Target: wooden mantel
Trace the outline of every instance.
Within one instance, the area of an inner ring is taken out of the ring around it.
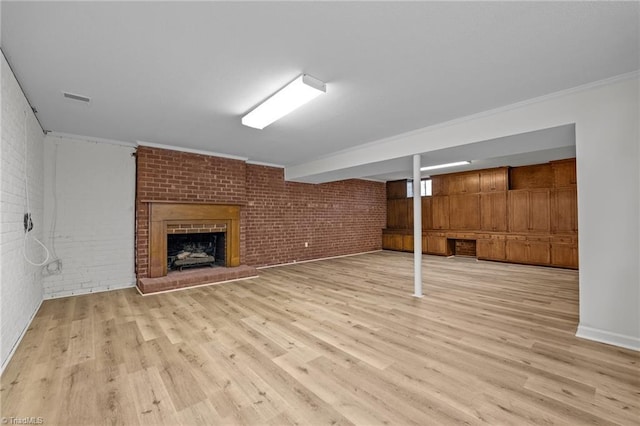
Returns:
[[[207,204],[150,202],[149,235],[149,277],[153,278],[167,276],[167,224],[175,225],[195,223],[209,225],[222,224],[226,225],[227,232],[226,241],[226,267],[240,266],[240,206],[234,205],[223,205]]]

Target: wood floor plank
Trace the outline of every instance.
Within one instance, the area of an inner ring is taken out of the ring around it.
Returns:
[[[46,424],[164,425],[211,424],[237,425],[510,424],[604,424],[637,425],[640,417],[640,353],[574,337],[579,317],[578,271],[478,261],[467,258],[423,257],[424,299],[413,298],[413,254],[395,252],[379,252],[357,256],[264,269],[256,279],[143,297],[131,289],[45,301],[0,379],[0,417],[42,417]]]

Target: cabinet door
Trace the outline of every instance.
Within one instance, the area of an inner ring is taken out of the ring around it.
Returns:
[[[452,194],[459,194],[464,192],[464,182],[461,175],[450,175],[446,177],[448,182],[447,189],[448,189],[447,194],[451,195]]]
[[[413,229],[413,225],[414,219],[413,214],[414,210],[413,205],[413,198],[407,198],[406,200],[405,198],[406,208],[406,217],[405,221],[403,225],[403,229]]]
[[[463,176],[463,192],[468,194],[477,193],[480,191],[480,180],[479,173],[468,173]]]
[[[518,191],[509,191],[508,197],[509,199],[509,230],[512,232],[529,232],[529,192],[525,190],[520,190]]]
[[[507,176],[508,172],[506,168],[500,168],[502,169],[490,170],[485,170],[480,173],[480,191],[484,192],[505,191],[507,190]]]
[[[551,243],[551,264],[555,266],[565,267],[570,268],[578,268],[578,251],[577,244]]]
[[[523,190],[509,191],[509,228],[511,232],[550,232],[550,195],[549,190],[541,190]]]
[[[432,223],[434,229],[449,229],[449,196],[432,196]]]
[[[526,240],[507,240],[506,245],[506,256],[507,260],[514,262],[524,263],[528,263],[528,245]]]
[[[575,187],[577,183],[576,168],[576,163],[575,158],[571,160],[561,161],[551,163],[554,173],[554,182],[556,188],[569,187]]]
[[[480,188],[479,177],[479,173],[466,173],[460,174],[451,175],[447,177],[448,181],[448,194],[466,194],[475,193],[479,192]]]
[[[550,246],[548,242],[534,241],[527,242],[528,248],[528,262],[539,265],[546,265],[550,264]]]
[[[429,230],[433,229],[433,223],[432,218],[433,220],[432,207],[432,197],[422,197],[422,230]]]
[[[495,192],[493,193],[484,193],[480,195],[480,203],[481,229],[489,231],[500,231],[502,232],[507,230],[507,196],[506,192]]]
[[[467,195],[453,195],[449,196],[449,229],[471,230],[470,229],[476,230],[480,228],[480,198],[478,194],[469,194]]]
[[[445,176],[434,176],[431,178],[432,182],[432,195],[436,196],[437,195],[448,195],[448,178]]]
[[[447,242],[446,237],[442,236],[428,235],[427,238],[427,242],[429,253],[434,254],[438,254],[442,255],[446,254],[446,246]]]
[[[383,234],[383,248],[389,250],[396,250],[401,251],[403,246],[403,240],[401,234]]]
[[[490,239],[478,239],[476,242],[476,254],[478,259],[491,259],[491,247],[492,243]]]
[[[428,248],[428,240],[427,236],[422,235],[422,253],[424,254],[429,253]]]
[[[402,217],[406,217],[406,205],[404,199],[393,199],[387,201],[387,228],[392,229],[399,229],[402,222]]]
[[[535,232],[550,232],[550,194],[549,190],[531,190],[529,193],[530,200],[529,205],[529,230]]]
[[[412,227],[413,221],[413,206],[411,198],[407,198],[403,199],[387,200],[387,228],[392,229],[408,229]]]
[[[414,246],[414,239],[413,235],[403,235],[402,238],[402,250],[404,251],[413,252]]]
[[[506,260],[506,244],[505,240],[492,239],[490,246],[490,259],[495,260]]]
[[[577,190],[574,188],[562,188],[554,190],[553,194],[552,217],[552,230],[556,233],[574,233],[578,231],[577,214]]]
[[[407,179],[403,180],[395,181],[390,181],[386,183],[387,199],[401,199],[406,198],[407,194]]]

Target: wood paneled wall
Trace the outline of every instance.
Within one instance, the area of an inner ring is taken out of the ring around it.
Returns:
[[[432,177],[432,196],[422,198],[423,252],[433,254],[450,255],[457,239],[472,239],[477,241],[477,257],[483,259],[574,268],[578,268],[577,241],[578,235],[577,212],[576,167],[575,158],[542,164],[512,168],[506,167],[442,175]],[[387,182],[387,227],[383,234],[383,248],[408,251],[413,251],[413,208],[412,199],[406,197],[406,180]]]

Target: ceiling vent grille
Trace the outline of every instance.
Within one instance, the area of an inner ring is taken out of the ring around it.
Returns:
[[[72,100],[86,103],[90,103],[91,99],[91,98],[84,96],[67,92],[63,92],[63,96],[68,99]]]

